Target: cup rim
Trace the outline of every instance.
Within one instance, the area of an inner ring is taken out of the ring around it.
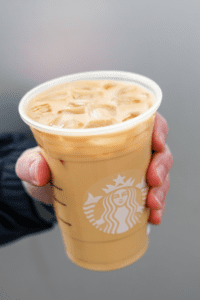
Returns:
[[[139,74],[129,72],[119,71],[109,71],[94,71],[84,72],[68,75],[67,75],[50,80],[38,85],[26,93],[22,98],[19,103],[18,107],[18,111],[22,120],[29,126],[43,132],[56,135],[69,136],[81,136],[102,135],[126,130],[132,127],[133,125],[138,124],[143,121],[149,117],[157,111],[161,103],[162,99],[162,93],[161,89],[158,84],[149,78]],[[37,122],[28,117],[25,113],[25,107],[32,97],[51,87],[67,82],[81,80],[89,80],[102,79],[107,79],[119,81],[124,82],[131,83],[130,80],[134,83],[144,88],[149,91],[153,95],[156,100],[152,107],[142,114],[135,118],[117,124],[101,127],[96,128],[78,129],[61,129],[56,127],[52,127]]]

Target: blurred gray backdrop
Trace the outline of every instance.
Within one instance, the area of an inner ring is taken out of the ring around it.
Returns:
[[[161,225],[151,227],[149,248],[145,255],[133,265],[117,271],[100,273],[83,269],[73,264],[66,256],[58,225],[53,230],[18,241],[0,249],[0,299],[30,300],[34,299],[51,300],[59,299],[76,300],[122,300],[126,299],[143,300],[171,300],[200,299],[200,207],[199,196],[200,162],[199,152],[200,144],[199,132],[200,122],[199,114],[200,110],[200,0],[181,1],[175,0],[162,1],[158,0],[142,0],[138,1],[128,0],[77,0],[71,1],[27,0],[13,1],[1,0],[0,27],[0,132],[31,132],[18,116],[18,102],[28,90],[45,81],[61,76],[78,72],[97,70],[122,70],[141,74],[151,78],[159,84],[163,92],[163,101],[158,111],[167,119],[169,127],[168,144],[174,157],[174,165],[170,173],[171,187],[166,199],[166,211]]]

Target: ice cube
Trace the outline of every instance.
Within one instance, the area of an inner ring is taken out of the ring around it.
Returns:
[[[48,103],[46,103],[44,104],[38,105],[33,107],[31,110],[32,112],[41,114],[43,113],[47,113],[52,112],[51,107]]]
[[[112,118],[110,119],[104,119],[90,120],[86,125],[84,128],[92,128],[101,127],[113,125],[117,123],[118,122],[114,119]]]
[[[117,95],[117,96],[121,96],[126,94],[127,95],[133,94],[136,93],[137,89],[137,87],[133,85],[133,86],[130,87],[130,86],[123,87],[118,90]]]
[[[63,116],[61,114],[60,116],[56,116],[58,117],[52,119],[48,124],[48,126],[55,127],[63,128],[64,124],[63,120]]]
[[[103,87],[105,90],[112,89],[112,88],[117,86],[117,83],[113,82],[108,82],[104,84]]]
[[[98,87],[97,83],[96,83],[89,85],[88,83],[84,83],[82,84],[76,85],[72,87],[71,88],[71,95],[73,99],[89,99],[101,96],[103,96],[103,91],[99,88]]]
[[[63,128],[74,129],[78,129],[83,128],[84,124],[81,122],[77,120],[72,119],[70,120],[69,120],[65,122],[64,121],[64,125]]]
[[[116,116],[117,110],[117,106],[113,104],[109,104],[103,103],[101,104],[99,104],[99,108],[104,109],[104,111],[107,111],[110,115],[115,116]]]
[[[77,99],[79,100],[70,101],[68,105],[72,107],[87,106],[87,104],[90,102],[87,100],[81,100]]]
[[[122,120],[122,122],[124,122],[130,119],[132,119],[140,115],[141,114],[137,112],[133,113],[135,112],[131,113],[127,116],[127,117]]]
[[[130,87],[124,87],[119,89],[114,98],[115,98],[115,103],[116,101],[118,105],[122,105],[130,103],[136,103],[145,102],[148,100],[149,94],[143,91],[143,89],[134,85]]]
[[[142,114],[148,110],[149,108],[148,103],[141,103],[137,105],[133,105],[128,108],[128,107],[127,105],[127,109],[124,111],[128,113],[126,113],[126,117],[124,118],[123,118],[122,122],[123,122],[130,119],[134,118]]]
[[[84,114],[85,112],[85,107],[83,106],[79,106],[75,107],[68,107],[62,110],[58,111],[58,114],[64,114],[68,113],[69,115],[69,113],[74,114]]]
[[[87,112],[90,118],[95,119],[110,119],[113,114],[112,111],[106,108],[99,107],[98,103],[93,105],[89,105],[87,108]]]

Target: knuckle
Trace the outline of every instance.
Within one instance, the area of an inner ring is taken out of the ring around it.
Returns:
[[[40,152],[40,150],[39,146],[35,146],[37,147],[30,148],[25,150],[22,154],[23,155],[29,153],[36,153]]]
[[[41,155],[40,150],[34,148],[28,149],[22,154],[24,159],[25,157],[26,159],[28,158],[30,160],[41,159],[42,155],[41,157],[40,153]]]
[[[169,171],[171,169],[174,163],[174,161],[172,155],[170,155],[168,159],[168,165]]]
[[[160,118],[162,121],[162,123],[167,124],[167,122],[164,116],[160,114]]]
[[[164,188],[166,193],[169,189],[170,187],[170,185],[169,177],[167,174],[165,181]]]
[[[169,128],[167,121],[161,114],[160,117],[161,115],[161,120],[163,128],[164,133],[167,134],[168,134]]]
[[[170,149],[167,143],[165,146],[165,151],[166,155],[171,156],[172,156]]]
[[[164,214],[166,206],[166,203],[164,201],[163,205],[162,210],[161,208],[162,214]]]
[[[23,157],[31,152],[31,149],[26,149],[21,155],[21,157]]]
[[[168,157],[173,158],[171,151],[167,143],[165,146],[165,150],[166,154]]]
[[[173,164],[174,160],[173,161],[173,157],[168,145],[165,145],[165,155],[164,153],[165,157],[165,160],[168,167],[171,168]]]
[[[166,177],[166,183],[169,187],[170,186],[169,173],[168,173]]]
[[[166,198],[166,197],[168,193],[170,187],[170,183],[167,179],[166,177],[163,189],[164,197],[164,203]]]

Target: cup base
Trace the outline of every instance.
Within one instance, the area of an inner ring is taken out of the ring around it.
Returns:
[[[145,253],[148,247],[149,241],[149,236],[147,233],[147,225],[139,229],[136,233],[119,240],[103,243],[91,243],[83,242],[75,240],[70,242],[65,243],[66,249],[67,249],[66,253],[70,260],[77,265],[83,268],[96,271],[110,271],[120,269],[128,266],[132,264],[141,258]],[[65,238],[63,242],[66,242]],[[76,250],[79,249],[79,251]]]
[[[74,263],[80,267],[90,270],[102,272],[109,271],[113,271],[115,270],[124,268],[129,266],[134,263],[138,260],[144,255],[147,250],[148,246],[148,243],[137,255],[137,257],[136,258],[134,254],[133,256],[122,261],[121,261],[114,263],[104,265],[100,264],[90,264],[81,260],[78,259],[74,260],[73,257],[70,256],[70,254],[67,254],[68,258]]]

